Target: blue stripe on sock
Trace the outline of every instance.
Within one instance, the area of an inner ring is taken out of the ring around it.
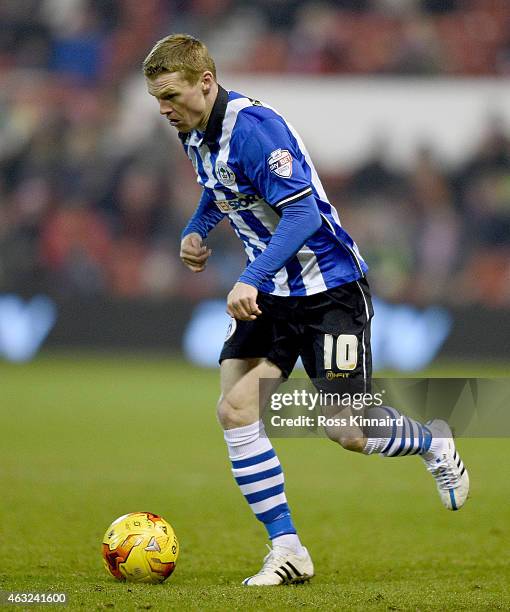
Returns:
[[[274,468],[253,474],[248,475],[244,476],[235,477],[236,482],[240,485],[248,484],[269,478],[278,475],[282,473],[282,469],[280,465],[274,467]]]
[[[432,434],[429,428],[425,425],[423,425],[424,436],[424,440],[423,447],[421,453],[422,454],[423,454],[429,451],[431,445],[432,439]]]
[[[273,539],[282,535],[289,534],[296,534],[297,532],[292,521],[290,514],[287,514],[265,525],[270,539]]]
[[[410,432],[410,441],[409,448],[401,455],[403,456],[407,455],[413,450],[414,444],[414,434],[413,425],[411,421],[406,417],[404,418],[407,420]]]
[[[417,453],[420,453],[422,450],[424,437],[423,434],[423,429],[421,424],[418,424],[419,436],[419,447],[417,451]]]
[[[387,412],[392,419],[392,432],[390,441],[387,445],[383,450],[382,452],[383,454],[389,450],[392,446],[395,440],[396,436],[396,431],[395,416],[393,412],[387,407],[385,406],[381,406],[381,408]]]
[[[416,421],[416,425],[418,429],[418,444],[416,448],[409,454],[411,455],[415,455],[421,453],[422,449],[423,439],[423,433],[422,426],[417,422]]]
[[[283,503],[262,513],[256,514],[256,518],[262,522],[266,524],[270,523],[287,515],[288,515],[290,519],[290,511],[287,503]]]
[[[276,456],[274,449],[270,449],[264,453],[246,459],[238,460],[232,460],[232,465],[234,469],[237,469],[251,466],[256,464],[261,463]]]
[[[399,456],[401,452],[405,446],[406,425],[406,419],[404,416],[403,420],[402,427],[400,434],[401,439],[399,447],[396,453],[393,453],[392,457],[393,456]]]
[[[256,503],[280,494],[284,492],[284,484],[282,483],[278,485],[249,494],[245,495],[246,500],[251,504]]]

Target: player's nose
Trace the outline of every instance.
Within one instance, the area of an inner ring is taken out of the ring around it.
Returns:
[[[165,115],[171,112],[173,109],[172,107],[167,100],[159,100],[160,112],[161,115]]]

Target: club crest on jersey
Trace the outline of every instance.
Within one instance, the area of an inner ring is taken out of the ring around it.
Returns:
[[[234,185],[236,181],[236,177],[233,171],[229,168],[227,164],[222,161],[218,160],[215,166],[216,175],[219,182],[228,187]]]
[[[292,157],[288,150],[277,149],[271,153],[268,159],[268,164],[271,171],[277,175],[283,178],[290,178],[292,175]]]
[[[237,322],[235,318],[231,318],[227,331],[225,339],[225,341],[229,340],[234,334],[236,330],[237,326]]]

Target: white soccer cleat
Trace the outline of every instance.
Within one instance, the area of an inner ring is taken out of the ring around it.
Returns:
[[[468,473],[456,449],[452,432],[448,424],[443,420],[435,419],[426,423],[434,438],[441,438],[443,442],[442,449],[431,458],[423,458],[427,468],[436,481],[438,492],[445,507],[454,511],[460,509],[464,504],[469,494],[469,478]]]
[[[245,579],[242,584],[248,586],[276,586],[286,584],[304,583],[314,576],[314,570],[313,563],[307,550],[304,546],[302,555],[295,554],[292,550],[282,547],[276,547],[271,549],[264,559],[263,567],[258,573]]]

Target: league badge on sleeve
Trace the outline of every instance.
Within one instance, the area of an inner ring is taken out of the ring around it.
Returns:
[[[290,178],[292,175],[292,157],[289,151],[284,149],[277,149],[271,153],[267,161],[271,172],[283,178]]]

